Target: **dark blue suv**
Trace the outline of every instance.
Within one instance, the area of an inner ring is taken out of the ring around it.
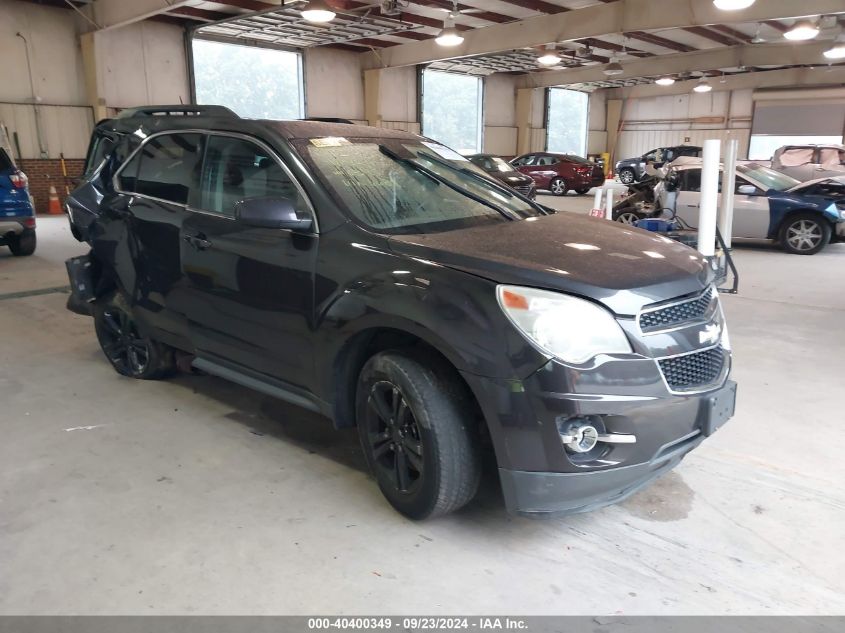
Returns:
[[[24,173],[18,169],[6,151],[0,146],[0,245],[8,246],[12,253],[17,256],[31,255],[36,249],[35,215],[28,189],[28,180]]]

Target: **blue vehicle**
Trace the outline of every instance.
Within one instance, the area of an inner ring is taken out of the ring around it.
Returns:
[[[27,256],[33,254],[36,247],[35,214],[28,189],[28,181],[26,175],[16,167],[12,159],[4,149],[0,146],[0,245],[8,246],[14,256]]]

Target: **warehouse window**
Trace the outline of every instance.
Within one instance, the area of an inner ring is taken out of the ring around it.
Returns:
[[[192,39],[193,66],[196,100],[198,104],[210,104],[227,106],[242,117],[264,119],[298,119],[304,117],[304,94],[301,67],[301,55],[294,52],[224,43],[199,39]]]
[[[482,150],[482,142],[483,87],[481,78],[467,75],[435,71],[425,69],[422,76],[422,126],[423,134],[462,153],[476,153]]]
[[[548,94],[547,127],[547,151],[556,153],[571,154],[581,156],[587,156],[588,107],[589,97],[587,93],[559,88],[550,88]]]

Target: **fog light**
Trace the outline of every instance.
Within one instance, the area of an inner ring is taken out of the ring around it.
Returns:
[[[561,434],[561,439],[565,447],[575,453],[586,453],[592,450],[596,445],[599,439],[599,432],[595,427],[590,424],[576,422],[571,425],[566,432]]]

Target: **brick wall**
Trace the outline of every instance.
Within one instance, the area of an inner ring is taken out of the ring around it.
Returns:
[[[37,213],[44,214],[48,213],[49,195],[49,189],[52,184],[55,188],[63,207],[66,187],[72,191],[73,187],[71,179],[80,177],[84,164],[84,159],[65,159],[68,176],[67,180],[63,177],[61,163],[59,159],[22,159],[17,162],[19,167],[27,176],[29,180],[29,190],[34,199]]]

